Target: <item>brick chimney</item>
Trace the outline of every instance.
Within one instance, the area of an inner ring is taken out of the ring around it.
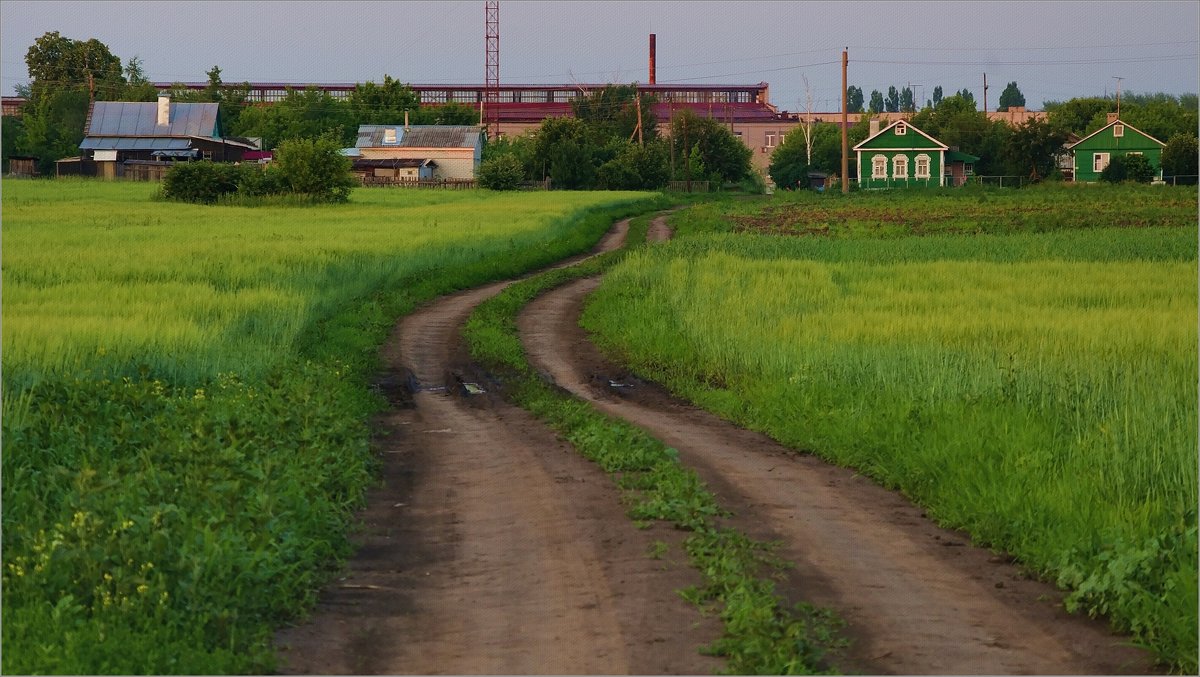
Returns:
[[[656,84],[656,35],[652,33],[649,36],[649,84],[652,85]]]
[[[881,121],[877,118],[874,118],[869,121],[869,136],[873,136],[879,133]]]
[[[1114,112],[1108,112],[1107,115],[1107,123],[1111,124],[1118,119],[1118,114]]]
[[[159,126],[164,126],[169,125],[170,119],[170,97],[166,95],[159,95],[157,102],[157,113],[156,124]]]

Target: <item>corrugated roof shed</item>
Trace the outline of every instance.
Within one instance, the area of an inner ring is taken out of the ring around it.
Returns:
[[[170,102],[169,123],[161,126],[157,124],[157,102],[110,102],[98,101],[93,104],[87,136],[125,137],[129,136],[188,137],[217,138],[218,134],[217,123],[218,103],[184,103]]]
[[[355,147],[361,148],[366,147],[374,148],[383,147],[414,148],[475,148],[480,142],[482,130],[474,126],[425,125],[410,125],[406,130],[403,125],[360,125]],[[387,130],[394,130],[396,142],[385,142]]]

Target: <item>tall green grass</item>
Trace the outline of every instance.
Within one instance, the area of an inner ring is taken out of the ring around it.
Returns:
[[[348,549],[346,531],[373,473],[366,420],[380,404],[368,391],[380,344],[397,317],[436,295],[529,270],[590,247],[617,216],[658,204],[653,195],[605,193],[492,194],[485,192],[358,191],[344,207],[211,207],[155,203],[146,184],[5,181],[4,190],[3,309],[3,671],[12,673],[171,674],[263,673],[274,669],[271,629],[304,613]]]
[[[967,529],[979,542],[1010,551],[1037,572],[1073,591],[1067,605],[1107,616],[1177,669],[1195,671],[1197,608],[1197,230],[1191,228],[1092,228],[1029,234],[864,239],[816,237],[787,238],[720,234],[692,237],[632,254],[608,275],[585,313],[584,323],[608,351],[709,409],[796,447],[861,470],[925,505],[942,524]],[[702,219],[701,230],[719,229],[711,210]]]

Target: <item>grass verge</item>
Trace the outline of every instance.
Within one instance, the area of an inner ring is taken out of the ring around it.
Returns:
[[[691,533],[684,542],[690,563],[703,575],[703,584],[680,593],[703,610],[719,613],[725,634],[706,650],[726,658],[728,674],[813,674],[829,671],[828,653],[843,643],[837,635],[841,622],[828,611],[805,604],[790,605],[776,592],[773,580],[787,564],[772,555],[770,544],[754,541],[720,523],[724,513],[695,472],[680,465],[676,452],[633,425],[601,414],[586,403],[546,384],[528,364],[515,324],[520,310],[537,295],[576,279],[599,274],[624,257],[629,248],[644,241],[649,215],[632,220],[625,249],[595,257],[572,267],[550,271],[515,284],[479,306],[468,320],[464,334],[474,358],[504,381],[506,396],[544,421],[585,456],[611,475],[631,499],[630,517],[637,521],[660,520]]]

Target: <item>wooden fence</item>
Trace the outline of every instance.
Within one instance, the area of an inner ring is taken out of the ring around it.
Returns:
[[[705,193],[709,192],[709,181],[669,181],[667,185],[667,190],[674,192],[682,192]]]
[[[460,190],[473,189],[477,187],[477,182],[473,179],[419,179],[384,177],[364,176],[360,179],[363,186],[371,186],[405,188],[455,189]]]

